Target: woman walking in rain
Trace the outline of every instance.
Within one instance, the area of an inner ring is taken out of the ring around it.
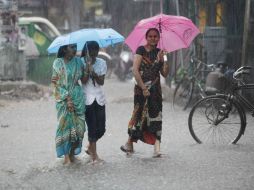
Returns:
[[[133,142],[140,140],[148,144],[154,145],[154,153],[153,157],[161,157],[160,148],[162,125],[162,96],[160,80],[160,73],[163,77],[167,77],[169,70],[169,64],[164,63],[163,54],[162,50],[158,49],[157,46],[160,38],[160,34],[157,28],[151,28],[147,30],[145,36],[148,44],[137,48],[133,63],[133,73],[137,83],[134,89],[134,108],[131,119],[128,126],[128,131],[129,137],[126,144],[120,147],[123,152],[130,153],[134,152],[133,146]]]
[[[56,132],[56,149],[57,157],[61,157],[64,156],[64,164],[69,164],[74,161],[74,155],[80,154],[82,146],[82,142],[85,130],[85,108],[83,91],[81,85],[78,83],[83,76],[83,65],[79,57],[75,57],[76,51],[76,44],[60,46],[57,57],[53,64],[53,70],[52,81],[57,112],[58,124]]]
[[[105,75],[107,71],[107,67],[106,63],[103,59],[97,58],[99,50],[99,44],[95,41],[90,41],[86,43],[82,51],[81,57],[85,57],[84,58],[85,75],[82,81],[84,85],[83,86],[84,92],[86,99],[86,111],[85,113],[88,130],[88,138],[89,144],[86,153],[90,155],[93,163],[101,161],[97,153],[96,144],[99,139],[104,135],[105,131],[105,124],[106,120],[105,107],[106,99],[102,87],[104,85],[104,81]]]

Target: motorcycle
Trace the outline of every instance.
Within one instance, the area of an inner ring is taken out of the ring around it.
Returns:
[[[124,51],[126,50],[122,51],[118,57],[118,60],[115,60],[116,64],[116,67],[114,72],[116,76],[117,76],[119,80],[123,81],[132,79],[133,75],[132,71],[133,59],[133,54],[129,51]]]
[[[98,58],[101,58],[105,60],[107,65],[107,72],[105,77],[108,78],[110,78],[113,70],[114,65],[113,67],[112,57],[107,53],[103,51],[99,51],[98,56]]]

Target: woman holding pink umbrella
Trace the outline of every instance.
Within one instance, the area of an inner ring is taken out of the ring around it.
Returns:
[[[163,51],[157,48],[158,43],[160,39],[160,31],[156,28],[149,28],[145,35],[146,41],[146,45],[138,47],[135,54],[133,64],[133,72],[137,83],[134,89],[134,108],[131,119],[128,126],[128,131],[129,137],[125,145],[121,146],[121,150],[127,153],[134,153],[133,142],[140,140],[148,144],[154,145],[154,153],[153,157],[161,157],[160,148],[162,125],[162,94],[160,80],[161,75],[166,78],[169,73],[169,65],[164,62],[163,55]]]

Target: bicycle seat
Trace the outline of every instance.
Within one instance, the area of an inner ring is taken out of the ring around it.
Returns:
[[[241,67],[234,72],[233,74],[233,78],[237,79],[243,75],[241,74],[248,74],[246,75],[250,74],[250,70],[253,68],[250,66],[243,66]]]

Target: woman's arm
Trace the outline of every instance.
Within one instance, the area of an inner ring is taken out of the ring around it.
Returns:
[[[134,56],[133,67],[133,74],[138,85],[142,90],[143,91],[143,95],[145,96],[149,96],[150,94],[149,90],[148,90],[143,81],[140,74],[139,69],[141,64],[142,58],[142,56],[137,54]]]
[[[54,68],[53,69],[51,81],[51,83],[53,87],[53,94],[56,101],[57,102],[65,102],[67,103],[67,107],[70,112],[74,111],[74,106],[72,101],[67,90],[61,85],[60,78],[58,74]]]
[[[157,58],[158,61],[163,63],[162,67],[160,71],[161,75],[166,78],[168,76],[169,72],[169,63],[168,65],[165,61],[164,63],[164,53],[161,49],[158,53]]]
[[[54,61],[53,68],[51,82],[53,89],[53,95],[56,101],[56,102],[60,102],[66,100],[67,96],[69,96],[69,93],[68,92],[62,84],[62,82],[60,82],[61,78],[60,79],[60,74],[55,70],[57,70],[55,65],[57,64]]]
[[[146,88],[146,86],[144,84],[139,71],[140,65],[141,65],[142,57],[142,56],[137,54],[134,56],[133,67],[133,74],[138,85],[142,90]]]
[[[86,84],[89,78],[89,70],[87,69],[88,67],[85,69],[84,68],[83,75],[81,78],[81,82],[84,84]]]
[[[82,75],[81,80],[82,84],[86,84],[89,78],[89,71],[90,73],[89,66],[91,65],[85,64],[82,63],[83,67],[82,65]]]

